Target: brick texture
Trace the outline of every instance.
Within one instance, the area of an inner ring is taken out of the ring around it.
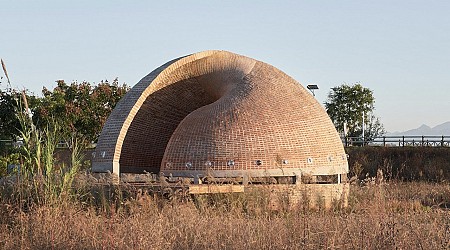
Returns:
[[[143,78],[120,102],[110,116],[101,134],[93,161],[93,171],[123,173],[162,172],[176,176],[212,175],[216,172],[228,176],[240,176],[247,171],[270,174],[272,170],[281,170],[284,176],[299,172],[309,174],[324,175],[348,173],[348,166],[346,156],[338,135],[331,121],[323,108],[306,89],[289,76],[272,66],[256,60],[224,51],[205,51],[170,61]]]

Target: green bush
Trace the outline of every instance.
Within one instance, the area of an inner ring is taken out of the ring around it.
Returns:
[[[13,165],[20,165],[20,154],[18,153],[11,153],[11,154],[3,156],[0,156],[0,177],[2,177],[8,175],[8,166]]]

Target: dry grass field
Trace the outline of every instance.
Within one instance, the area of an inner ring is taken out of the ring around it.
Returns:
[[[379,184],[352,185],[348,208],[342,209],[337,207],[328,211],[311,210],[301,206],[291,210],[271,211],[267,209],[266,196],[262,193],[232,194],[203,196],[192,199],[166,199],[156,195],[150,195],[128,190],[116,190],[108,194],[102,190],[95,192],[91,189],[78,190],[76,196],[66,197],[62,195],[50,201],[20,199],[19,194],[3,189],[1,193],[0,216],[0,249],[450,249],[450,186],[447,182],[439,184],[416,182],[388,182]]]

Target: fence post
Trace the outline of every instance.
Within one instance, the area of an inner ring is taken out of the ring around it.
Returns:
[[[444,136],[442,136],[441,145],[441,147],[444,147]]]
[[[405,144],[405,136],[402,136],[402,145],[404,148]]]
[[[386,139],[385,141],[386,137],[384,135],[383,137],[383,145],[385,148],[386,144]]]
[[[422,134],[422,141],[421,145],[423,148],[424,144],[424,136]]]

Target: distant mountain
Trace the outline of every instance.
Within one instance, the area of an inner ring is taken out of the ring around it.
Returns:
[[[431,128],[425,124],[420,126],[419,128],[408,130],[403,132],[399,132],[387,133],[387,135],[395,136],[398,135],[413,135],[417,136],[424,135],[433,136],[450,135],[450,121],[449,121]]]

